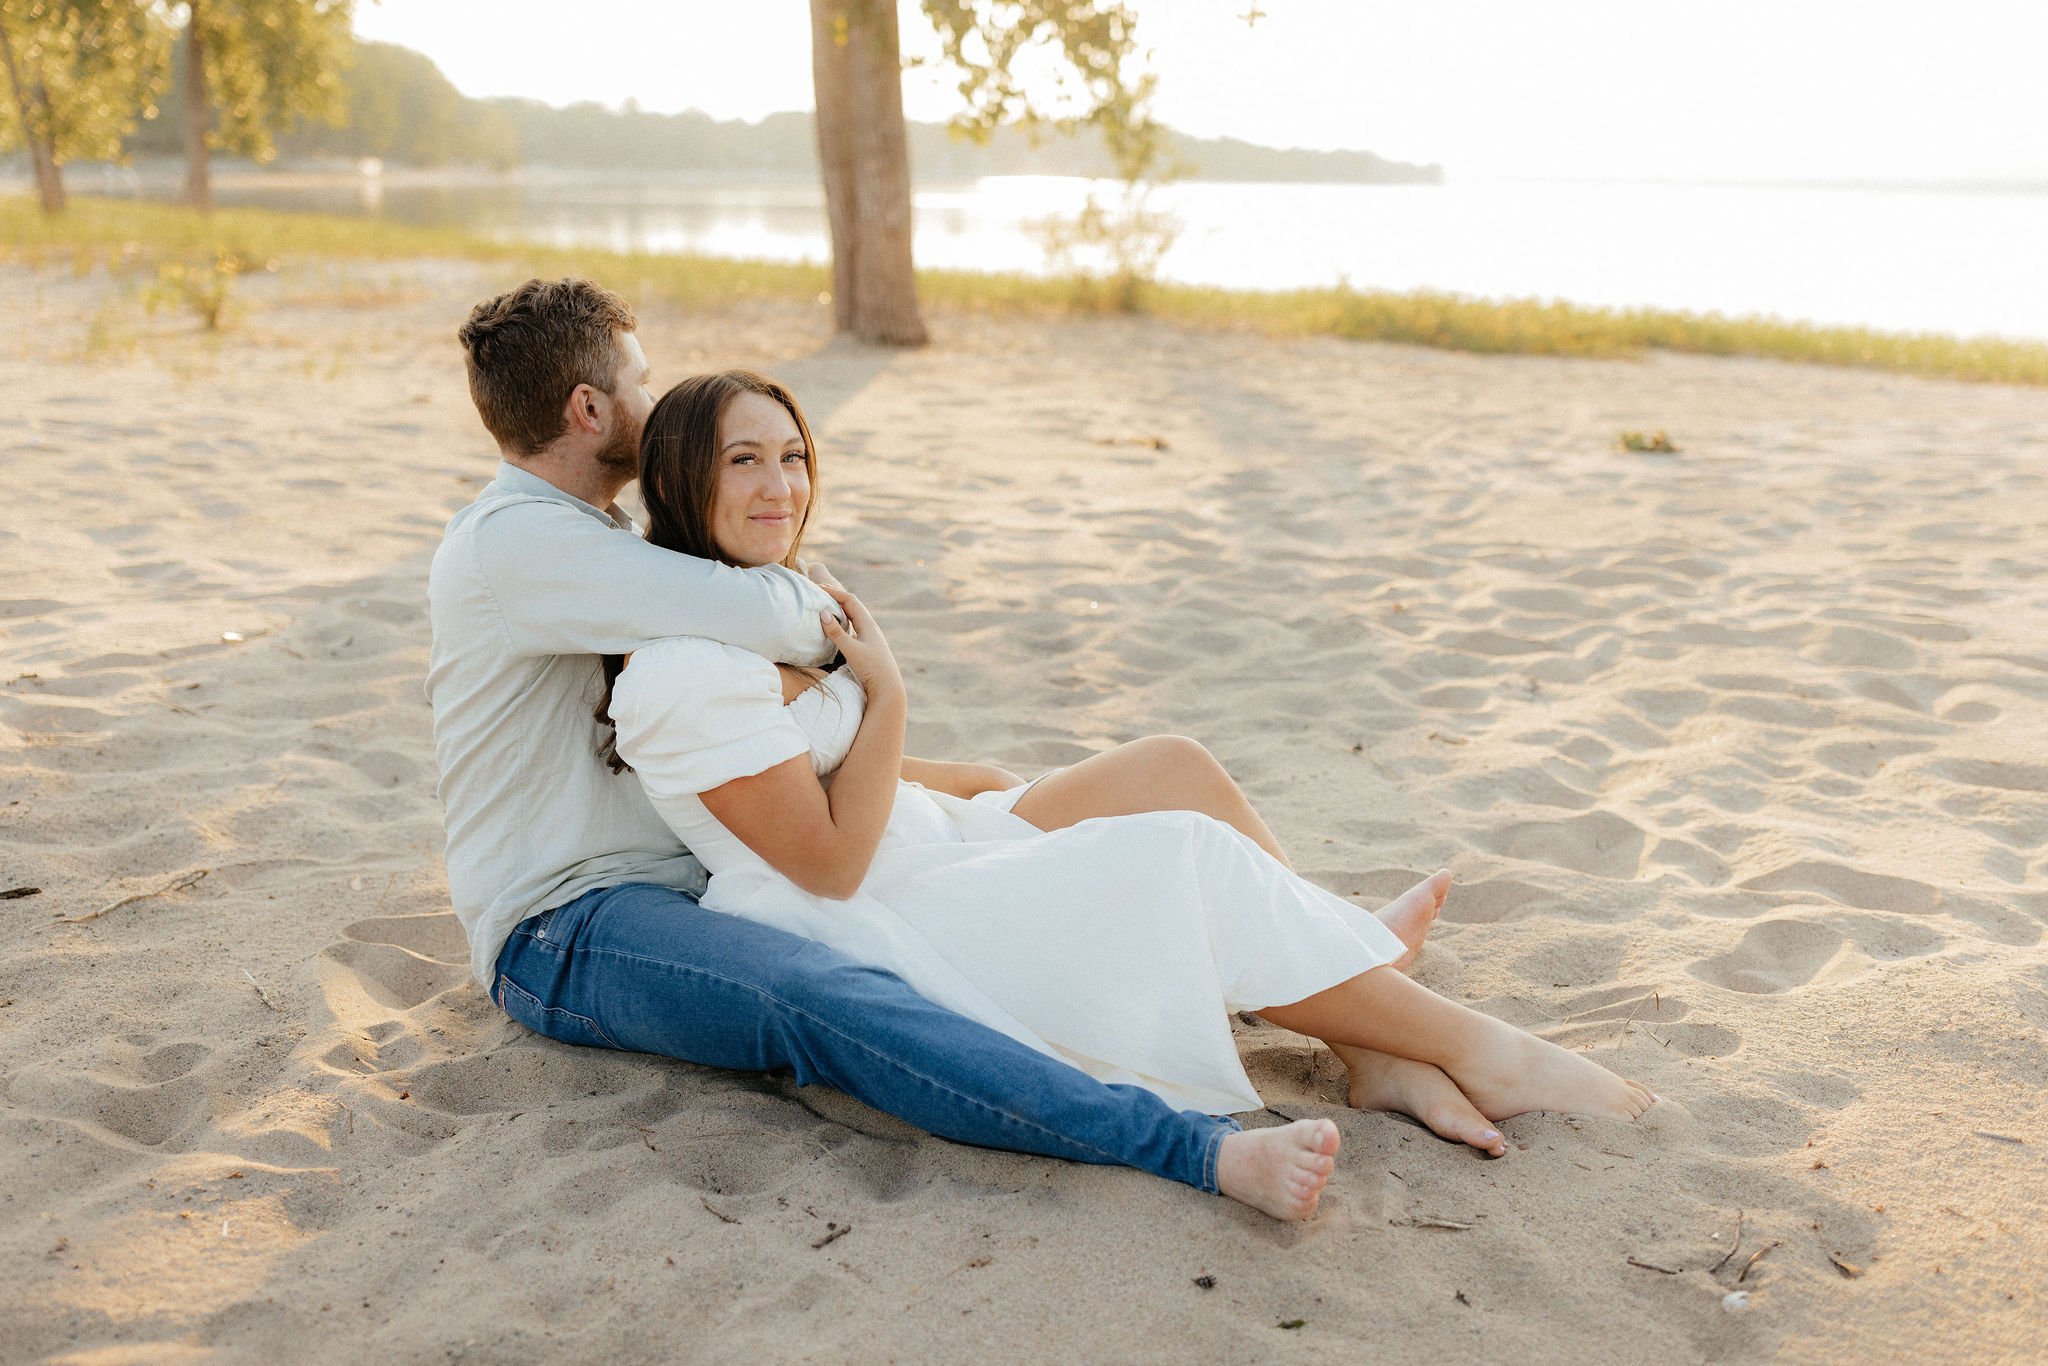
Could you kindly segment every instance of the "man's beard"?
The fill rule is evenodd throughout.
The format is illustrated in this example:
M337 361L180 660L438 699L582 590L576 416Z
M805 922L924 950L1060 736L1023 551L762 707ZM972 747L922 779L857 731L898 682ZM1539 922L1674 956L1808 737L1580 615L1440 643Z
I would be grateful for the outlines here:
M594 456L597 463L606 470L637 477L639 465L638 449L640 432L627 430L622 421Z

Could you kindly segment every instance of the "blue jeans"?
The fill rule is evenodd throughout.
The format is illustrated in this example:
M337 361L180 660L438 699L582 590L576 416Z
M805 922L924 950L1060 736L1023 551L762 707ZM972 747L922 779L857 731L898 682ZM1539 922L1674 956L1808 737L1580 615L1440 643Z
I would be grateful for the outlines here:
M500 954L492 997L514 1020L560 1042L660 1054L710 1066L749 1071L792 1070L799 1085L823 1083L931 1133L963 1143L1136 1168L1214 1193L1217 1149L1236 1121L1173 1108L1143 1087L1110 1085L922 998L893 973L854 961L823 945L718 912L675 890L646 883L598 889L519 923Z

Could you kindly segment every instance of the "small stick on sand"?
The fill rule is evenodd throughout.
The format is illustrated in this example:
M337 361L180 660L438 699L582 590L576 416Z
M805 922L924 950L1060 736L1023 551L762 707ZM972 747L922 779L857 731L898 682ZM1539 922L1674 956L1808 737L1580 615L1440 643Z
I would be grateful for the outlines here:
M250 983L261 1003L273 1011L282 1013L282 1009L271 1000L254 977L247 969L243 969L244 976Z
M1749 1257L1737 1278L1737 1284L1742 1283L1756 1264L1775 1247L1783 1245L1777 1241L1763 1246Z
M648 1150L658 1152L659 1150L653 1142L652 1137L655 1131L650 1127L631 1122L626 1122L626 1127L634 1130L640 1134Z
M1853 1279L1859 1277L1863 1274L1863 1269L1833 1253L1828 1253L1828 1260L1847 1278Z
M0 900L8 900L24 898L41 894L42 888L30 886L20 886L0 891Z
M737 1225L741 1223L739 1219L724 1212L711 1205L706 1197L700 1196L700 1202L707 1211L711 1213L723 1223Z
M1973 1130L1972 1135L1979 1138L2015 1145L2026 1146L2026 1140L2016 1137L1985 1130Z
M844 1225L840 1225L836 1223L828 1223L826 1233L820 1238L809 1245L814 1249L820 1249L845 1236L853 1230L850 1222Z
M1680 1269L1665 1267L1640 1260L1632 1255L1625 1258L1628 1265L1668 1275L1675 1275L1680 1274Z
M1444 1219L1433 1216L1415 1216L1407 1218L1391 1220L1390 1223L1397 1226L1454 1231L1470 1231L1478 1226L1474 1223Z
M182 874L155 890L126 897L100 909L81 916L57 918L53 923L76 924L94 920L114 911L133 904L189 888L207 876L213 870L203 868L195 871Z
M1717 1275L1733 1257L1740 1248L1744 1216L1743 1211L1738 1210L1733 1239L1730 1249L1710 1270L1710 1274Z
M1643 1005L1650 998L1643 998L1638 1000L1625 1020L1617 1040L1617 1052L1625 1045L1629 1028L1635 1021ZM1660 1004L1659 1013L1662 1013Z

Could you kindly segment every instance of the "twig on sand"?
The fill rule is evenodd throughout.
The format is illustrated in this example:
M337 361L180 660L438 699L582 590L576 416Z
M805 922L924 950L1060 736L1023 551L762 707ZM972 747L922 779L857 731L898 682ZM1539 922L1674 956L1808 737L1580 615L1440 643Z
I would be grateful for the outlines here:
M1618 1052L1625 1045L1629 1028L1635 1021L1643 1005L1650 999L1646 997L1638 1000L1625 1020L1618 1037L1616 1047ZM1659 1012L1661 1015L1661 1004L1659 1000Z
M1733 1237L1729 1250L1710 1270L1710 1274L1717 1275L1733 1257L1740 1248L1745 1212L1738 1210Z
M849 1223L842 1225L828 1221L826 1233L820 1238L814 1241L809 1245L814 1249L820 1249L845 1236L852 1231L853 1224Z
M737 1225L742 1222L736 1217L728 1214L711 1205L707 1198L700 1195L700 1202L707 1211L711 1213L723 1223L733 1225Z
M654 1131L651 1127L632 1122L626 1122L626 1127L634 1130L640 1134L648 1150L658 1152L659 1150L653 1142Z
M1390 1223L1397 1226L1454 1231L1468 1231L1477 1227L1476 1223L1445 1219L1433 1216L1412 1216L1406 1218L1391 1220Z
M1863 1268L1847 1261L1835 1253L1828 1253L1828 1260L1841 1272L1844 1277L1852 1279L1857 1278L1864 1274Z
M275 1004L250 972L245 967L243 971L245 978L249 981L259 1000L263 1005L274 1011L282 1013L282 1008Z
M154 890L129 896L93 912L73 917L59 917L53 923L75 924L94 920L114 911L133 904L190 888L210 874L211 869L202 868L175 877L161 887Z
M1779 1242L1772 1242L1759 1249L1748 1258L1737 1278L1737 1284L1742 1283L1756 1264L1773 1249L1783 1244Z
M1631 1266L1654 1271L1661 1274L1670 1275L1680 1274L1680 1269L1666 1267L1647 1262L1630 1255L1626 1259L1626 1263Z
M43 889L38 887L28 886L20 886L0 891L0 900L8 900L24 898L39 895Z
M2016 1137L1985 1130L1972 1130L1972 1136L1993 1141L2022 1146L2026 1146L2026 1140Z

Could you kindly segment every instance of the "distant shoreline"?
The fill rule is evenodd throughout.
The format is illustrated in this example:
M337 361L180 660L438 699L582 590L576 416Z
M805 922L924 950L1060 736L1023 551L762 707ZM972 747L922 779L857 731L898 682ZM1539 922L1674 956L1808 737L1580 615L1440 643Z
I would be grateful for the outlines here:
M2048 342L1825 326L1768 316L1596 307L1543 298L1486 298L1441 291L1356 290L1346 286L1262 291L1076 276L1049 277L921 268L918 285L926 307L995 314L1142 314L1202 330L1244 330L1276 336L1325 336L1482 353L1630 359L1655 351L1763 358L1995 383L2048 386ZM331 259L412 260L451 259L499 263L534 275L589 274L688 306L762 297L816 304L831 286L825 266L699 255L632 253L501 240L454 228L417 227L376 218L224 207L208 215L142 200L79 196L63 216L43 216L30 196L0 196L0 258L35 266L61 261L80 274L93 267L182 278L194 267L227 263L226 275Z
M392 188L459 188L637 180L657 175L685 184L816 185L816 175L782 169L696 168L650 171L624 167L588 167L542 163L504 169L476 166L412 166L385 162L374 175L367 175L353 162L338 157L266 164L217 157L212 178L218 187L343 188L374 179ZM1933 194L2048 195L2048 177L1930 179L1713 177L1549 176L1446 174L1435 180L1303 180L1192 175L1170 182L1208 185L1351 186L1433 189L1447 185L1510 184L1613 187L1787 190ZM82 161L65 166L66 181L77 193L121 195L117 186L177 187L185 173L181 158L138 157L131 165ZM992 179L1039 178L1090 180L1098 177L1032 172L994 172L984 175L918 177L913 189L952 189ZM25 158L14 154L0 158L0 194L29 192L33 185Z

